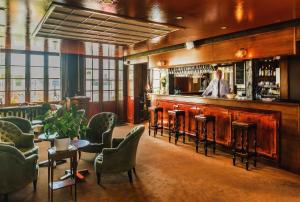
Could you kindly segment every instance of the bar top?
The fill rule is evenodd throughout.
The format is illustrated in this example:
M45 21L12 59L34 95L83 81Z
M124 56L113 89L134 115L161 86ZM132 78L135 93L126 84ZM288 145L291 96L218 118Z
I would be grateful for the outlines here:
M152 94L151 93L152 97L156 97L161 99L177 101L184 102L189 102L203 104L216 104L220 103L225 104L226 102L230 103L234 102L247 104L248 103L256 104L271 105L282 105L295 106L299 106L300 102L298 101L285 100L271 101L254 100L244 99L235 99L221 98L209 97L205 97L194 95L166 95L156 94Z

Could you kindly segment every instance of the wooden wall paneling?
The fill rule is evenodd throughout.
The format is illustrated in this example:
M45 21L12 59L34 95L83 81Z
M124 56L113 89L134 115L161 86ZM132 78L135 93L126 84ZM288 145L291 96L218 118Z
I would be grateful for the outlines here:
M127 89L127 95L126 99L127 105L127 119L129 123L134 123L134 67L133 65L129 65L127 68L127 84L128 82Z
M288 64L288 60L286 59L282 59L280 62L280 98L283 99L289 99L289 85Z
M248 53L247 57L242 59L262 58L276 56L288 55L292 55L296 54L295 49L295 33L294 28L286 28L286 29L254 35L223 41L213 43L204 45L191 50L183 49L177 50L149 56L149 68L158 67L158 61L166 61L167 63L166 67L169 66L183 65L197 63L210 63L232 61L237 61L242 60L234 56L239 49L243 48L247 49Z
M233 119L239 118L242 120L258 120L260 140L260 153L266 156L277 158L280 163L280 167L284 168L293 172L300 173L300 127L300 111L299 104L274 102L270 103L266 103L259 101L242 101L204 98L184 96L174 96L170 97L166 96L154 96L153 99L163 107L165 111L172 108L173 105L177 103L184 104L188 104L202 106L207 110L207 108L217 114L218 110L214 111L218 107L226 109L228 108L230 113L232 114ZM265 136L270 133L275 135L270 138ZM167 115L164 113L165 121L167 120ZM216 139L221 143L223 139ZM219 112L217 116L219 117Z
M165 61L167 62L167 66L171 66L188 64L199 63L213 62L212 51L212 46L213 45L209 44L208 45L204 45L191 50L184 49L180 49L175 51L166 52L161 54L153 55L149 56L149 67L151 68L158 67L158 62L161 61Z
M297 26L296 29L296 36L295 34L296 41L300 41L300 26Z
M241 109L229 109L225 107L213 105L203 105L194 103L184 102L180 102L163 100L159 100L159 105L163 107L166 114L168 110L173 110L173 105L178 104L180 109L184 110L186 114L185 118L186 124L185 130L187 134L195 136L195 122L194 115L197 114L194 110L196 106L203 114L216 116L216 139L217 143L225 146L230 147L231 143L232 136L231 131L231 123L233 120L246 121L251 121L257 123L258 127L257 134L258 148L258 152L263 155L273 159L278 159L277 140L277 124L279 117L273 114L277 112L271 113L263 113L246 111ZM212 140L212 134L213 133L209 132L208 139ZM166 122L168 119L168 115L167 114L163 115ZM212 131L212 125L208 125L208 131Z
M242 59L260 58L276 56L287 55L291 55L295 54L295 48L294 29L292 28L282 30L259 34L225 41L218 42L213 44L213 58L215 62L230 61L234 61L239 59L234 55L238 50L242 48L247 49L248 53L247 57Z
M127 99L127 120L128 122L133 124L134 122L134 98L130 96L128 96Z

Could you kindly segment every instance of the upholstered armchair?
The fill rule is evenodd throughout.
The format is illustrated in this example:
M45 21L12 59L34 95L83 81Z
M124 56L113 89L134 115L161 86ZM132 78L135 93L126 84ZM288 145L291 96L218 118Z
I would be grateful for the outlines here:
M23 153L24 156L29 156L33 154L38 154L38 147L33 143L34 136L33 134L23 133L19 127L12 123L7 121L0 120L0 143L9 145L14 146Z
M26 157L15 147L1 143L0 144L0 160L1 164L0 169L0 194L5 196L5 199L7 202L8 194L12 192L22 188L32 182L35 190L36 190L36 186L38 174L38 164L37 166L38 154L33 154Z
M31 133L32 131L32 126L29 120L19 117L9 116L11 117L1 117L0 120L7 121L12 123L19 127L23 133Z
M142 125L136 127L124 138L119 138L113 139L113 148L104 148L101 154L98 155L95 160L94 165L97 176L97 183L100 184L101 178L101 174L106 173L111 173L128 172L130 182L132 182L132 169L135 173L136 158L136 154L139 141L145 129L146 128Z
M84 139L89 141L90 143L89 145L81 149L81 152L96 153L101 153L103 148L110 148L112 143L112 134L115 126L116 120L116 116L114 113L108 112L103 112L93 116L89 121L88 124L88 129L86 132L85 137L81 135L80 139Z

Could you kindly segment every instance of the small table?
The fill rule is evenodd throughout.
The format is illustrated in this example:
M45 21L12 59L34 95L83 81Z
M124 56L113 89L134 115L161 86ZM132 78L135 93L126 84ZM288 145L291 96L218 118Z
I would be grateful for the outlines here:
M72 146L68 149L70 150L62 151L56 151L56 149L52 147L53 148L48 149L48 158L49 162L48 167L48 200L54 201L53 200L53 191L56 190L68 187L71 187L71 192L73 192L72 186L73 187L74 185L75 189L75 202L77 197L76 190L77 186L76 185L76 178L75 174L77 169L77 148L73 146ZM58 181L54 181L53 179L54 163L57 161L62 160L67 158L70 158L70 168L71 176L67 179Z
M80 149L85 147L89 145L90 143L89 141L85 140L71 140L71 145L75 147L79 152L80 150ZM88 174L89 174L89 173L88 169L81 169L83 170L78 170L76 173L76 178L80 180L84 180L84 176ZM65 173L65 175L60 178L60 180L64 180L71 177L72 175L71 170L66 170Z
M53 134L51 134L47 137L45 133L42 133L42 134L38 136L38 139L42 141L49 141L50 143L52 149L54 146L54 141L57 135L57 133ZM49 165L49 161L47 160L39 162L39 166L42 167L47 167ZM54 161L54 165L60 165L66 163L66 160L62 159L63 160L59 160L55 162Z

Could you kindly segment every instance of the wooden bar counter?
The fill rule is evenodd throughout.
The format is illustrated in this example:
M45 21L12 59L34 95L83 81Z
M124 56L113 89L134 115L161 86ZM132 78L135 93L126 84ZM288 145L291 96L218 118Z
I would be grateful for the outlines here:
M194 96L170 95L160 95L152 94L152 105L158 105L164 108L164 123L167 124L167 111L173 109L173 105L179 105L180 109L186 110L186 126L185 130L187 134L194 135L195 125L194 116L199 111L204 114L216 116L216 132L217 144L223 145L227 147L231 146L231 122L236 120L243 121L249 121L257 123L257 150L260 155L272 159L277 162L281 167L300 174L300 129L299 125L300 119L299 103L275 102L267 102L248 100L223 99Z

